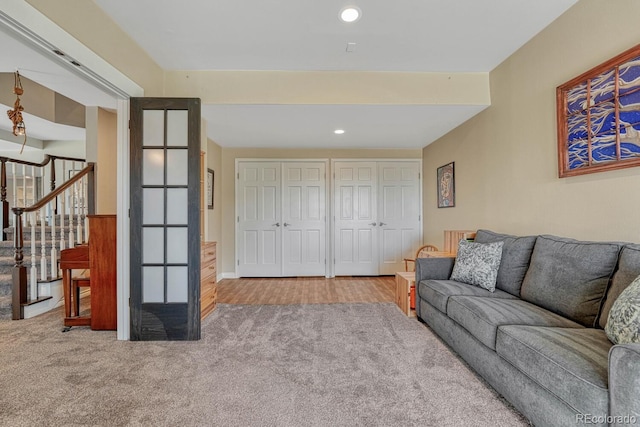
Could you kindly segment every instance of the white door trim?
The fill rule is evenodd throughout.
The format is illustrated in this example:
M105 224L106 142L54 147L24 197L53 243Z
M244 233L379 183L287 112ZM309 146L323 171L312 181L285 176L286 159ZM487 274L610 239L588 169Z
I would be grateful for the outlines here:
M117 340L130 340L130 310L129 306L130 286L130 254L129 209L130 205L129 190L130 186L129 161L130 154L129 149L129 100L118 100L117 122L117 242Z

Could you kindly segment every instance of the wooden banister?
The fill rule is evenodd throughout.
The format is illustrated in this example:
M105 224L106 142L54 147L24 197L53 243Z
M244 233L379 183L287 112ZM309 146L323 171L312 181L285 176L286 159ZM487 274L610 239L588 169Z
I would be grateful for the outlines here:
M89 181L89 204L90 214L93 214L92 209L94 208L92 189L93 191L93 179L94 163L89 163L86 167L76 174L62 185L50 193L45 196L33 205L29 207L19 208L12 208L13 212L17 214L17 210L21 210L23 212L31 212L39 210L67 189L80 180L83 176L88 175Z
M32 166L41 167L45 166L51 161L55 161L56 159L61 160L76 161L83 162L87 161L85 159L69 157L61 156L49 155L45 155L43 161L39 163L20 159L16 159L8 157L0 156L0 161L5 162L10 162L18 164L23 164L28 166Z

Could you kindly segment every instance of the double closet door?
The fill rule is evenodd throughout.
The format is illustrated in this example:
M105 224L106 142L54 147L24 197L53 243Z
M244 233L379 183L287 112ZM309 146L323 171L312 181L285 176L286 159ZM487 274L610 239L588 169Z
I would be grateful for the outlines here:
M239 161L238 167L236 191L237 209L237 269L239 277L326 276L326 162L286 161Z
M404 270L403 258L413 258L416 250L421 244L421 230L420 161L337 161L333 163L334 177L333 185L334 203L334 272L336 276L345 275L387 275Z

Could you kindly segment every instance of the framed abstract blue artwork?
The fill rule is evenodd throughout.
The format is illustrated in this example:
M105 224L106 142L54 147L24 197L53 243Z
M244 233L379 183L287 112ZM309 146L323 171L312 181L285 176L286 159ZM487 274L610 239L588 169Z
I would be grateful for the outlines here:
M558 87L556 93L557 101L559 177L565 177L635 166L640 166L640 44Z

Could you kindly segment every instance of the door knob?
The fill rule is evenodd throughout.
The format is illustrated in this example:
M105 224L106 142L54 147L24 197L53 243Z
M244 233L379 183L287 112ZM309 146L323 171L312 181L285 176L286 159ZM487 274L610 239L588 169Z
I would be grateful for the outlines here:
M279 227L280 225L280 223L278 222L274 224L271 225L274 226Z
M388 225L386 223L382 222L380 222L379 225L381 226Z
M291 225L291 224L284 222L283 226L286 227L290 225Z
M376 222L372 222L374 223L370 223L369 225L374 226L376 226Z

